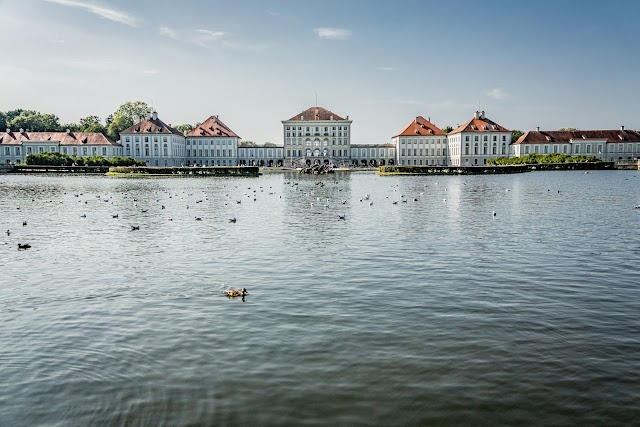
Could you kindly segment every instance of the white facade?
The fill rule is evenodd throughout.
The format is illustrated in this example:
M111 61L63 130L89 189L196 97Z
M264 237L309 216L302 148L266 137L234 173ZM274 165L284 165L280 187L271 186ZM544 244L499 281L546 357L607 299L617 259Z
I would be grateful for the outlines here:
M163 122L159 119L155 111L151 117L136 124L120 133L120 140L123 147L124 155L132 157L146 162L147 166L181 166L185 164L186 150L186 139L181 133Z
M448 134L447 139L450 166L480 166L486 164L489 159L500 157L508 157L511 143L511 131L493 122L485 117L484 112L476 112L473 119Z
M186 135L186 157L187 165L212 166L238 166L238 149L240 137L221 121L217 115L212 115Z
M396 147L397 164L402 165L437 165L444 166L448 164L448 150L447 135L441 135L408 137L406 136L396 136L392 138L392 142Z
M300 166L313 163L331 163L335 165L348 164L351 159L351 127L352 121L347 118L343 118L332 112L321 107L312 107L295 116L288 120L282 121L285 161L286 166L296 165Z
M197 137L187 136L186 141L186 146L187 156L186 154L187 165L212 166L237 166L237 154L239 138L235 137Z
M355 144L351 146L351 164L354 166L364 166L375 167L379 166L392 165L396 163L396 147L392 144L361 145Z
M56 152L71 156L83 157L98 156L109 158L123 155L123 147L100 133L76 132L26 132L22 129L15 133L9 129L5 132L0 132L0 164L15 164L24 163L26 156L33 154L41 154L51 152Z
M622 127L618 130L584 130L562 131L540 131L538 127L535 131L530 131L521 136L513 145L513 156L522 157L531 154L547 155L552 154L565 154L575 156L594 156L600 160L616 162L626 160L637 160L640 156L640 136L638 132L626 130Z
M238 149L238 165L243 166L255 166L278 167L282 167L284 164L284 148L281 146L272 146L259 145L255 146L240 146Z

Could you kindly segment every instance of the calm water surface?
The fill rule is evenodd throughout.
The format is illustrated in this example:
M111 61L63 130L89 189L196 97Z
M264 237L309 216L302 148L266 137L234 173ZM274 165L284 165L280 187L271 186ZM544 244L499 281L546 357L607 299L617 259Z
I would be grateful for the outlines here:
M0 426L41 425L249 425L586 424L640 424L640 208L640 175L635 171L550 172L505 176L423 177L380 177L365 172L313 178L271 173L258 178L195 178L135 179L85 177L0 176ZM224 288L248 288L246 300L225 298ZM17 243L31 243L30 250L17 251Z

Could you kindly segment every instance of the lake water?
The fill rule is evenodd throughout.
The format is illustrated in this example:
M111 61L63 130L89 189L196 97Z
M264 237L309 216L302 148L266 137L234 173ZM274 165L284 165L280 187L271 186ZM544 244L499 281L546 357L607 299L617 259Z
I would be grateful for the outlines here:
M258 178L127 178L0 175L0 425L252 425L599 424L640 424L640 208L640 174L635 171L568 171L485 176L380 177L368 172L316 177L269 173ZM249 293L245 300L225 298L223 289L246 287ZM30 243L30 250L17 250L17 243Z

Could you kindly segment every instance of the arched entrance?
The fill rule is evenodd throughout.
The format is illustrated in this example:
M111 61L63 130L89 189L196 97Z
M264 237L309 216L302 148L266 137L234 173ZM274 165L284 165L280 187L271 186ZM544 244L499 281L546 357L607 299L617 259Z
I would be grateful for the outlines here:
M395 163L394 159L389 159L388 162L389 165L394 165Z
M268 167L272 167L274 166L274 162L273 160L269 160L268 163Z
M385 166L385 161L386 160L382 159L380 161L380 166Z

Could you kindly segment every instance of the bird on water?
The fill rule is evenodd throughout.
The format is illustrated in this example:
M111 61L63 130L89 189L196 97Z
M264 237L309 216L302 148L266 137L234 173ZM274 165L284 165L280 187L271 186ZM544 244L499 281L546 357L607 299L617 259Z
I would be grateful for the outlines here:
M18 243L18 249L21 250L25 250L31 248L31 245L29 244L22 244Z
M229 289L224 291L225 295L229 297L243 297L247 295L248 294L247 289L243 288L241 289Z

